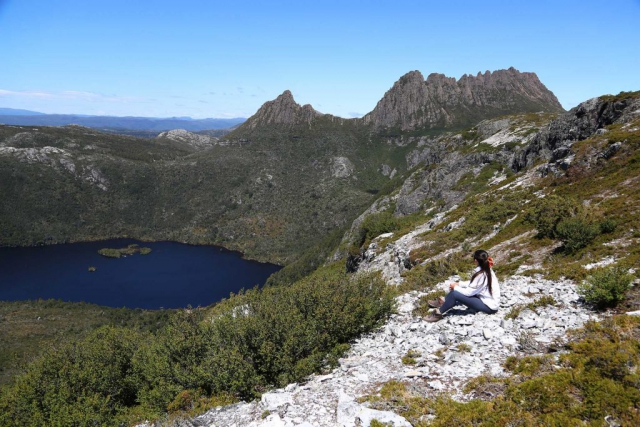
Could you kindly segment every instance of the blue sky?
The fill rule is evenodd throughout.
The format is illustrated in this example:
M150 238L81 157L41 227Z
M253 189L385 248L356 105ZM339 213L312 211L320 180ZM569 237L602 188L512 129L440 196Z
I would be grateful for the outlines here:
M66 113L150 116L247 117L288 88L300 104L309 103L321 112L350 117L368 113L396 80L411 70L420 70L425 77L433 71L457 78L467 74L514 67L521 71L535 72L567 109L589 98L608 93L640 89L640 0L471 1L345 0L232 1L40 0L0 0L0 107L21 108L50 113Z

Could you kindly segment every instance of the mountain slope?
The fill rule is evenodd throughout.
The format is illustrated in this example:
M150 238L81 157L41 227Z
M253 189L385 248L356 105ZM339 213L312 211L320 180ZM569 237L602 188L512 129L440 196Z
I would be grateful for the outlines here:
M151 140L103 134L81 127L53 128L32 128L0 127L0 187L4 198L0 206L0 242L5 245L27 245L98 239L125 235L146 239L166 239L201 244L216 244L243 251L250 257L279 262L286 262L332 230L350 223L390 178L377 171L381 166L377 159L392 157L393 147L374 147L372 142L363 144L356 129L351 133L335 130L329 122L308 132L274 133L268 139L247 143L220 142L195 145L191 142L165 137Z
M218 407L183 423L211 426L229 422L250 426L295 425L341 426L374 425L373 420L396 426L456 425L468 419L479 425L520 422L524 425L585 424L637 425L637 385L631 379L638 367L638 340L640 307L637 264L640 259L639 211L640 201L640 93L593 99L558 117L517 116L482 122L474 129L479 139L461 142L458 134L442 135L440 142L449 139L449 151L489 145L499 149L515 142L511 159L532 158L532 164L506 177L506 173L476 174L483 185L456 204L433 215L433 207L410 217L395 216L400 226L380 235L381 227L369 242L358 270L364 273L378 272L400 291L397 313L379 330L357 339L336 368L261 395L261 400ZM428 300L444 293L447 283L469 277L472 266L468 252L479 247L486 248L493 256L502 291L501 308L496 315L468 312L460 307L436 324L424 322ZM612 221L620 226L603 229L575 253L567 248L567 238L536 237L535 224L525 218L546 200L575 200L583 209L573 219L587 222ZM633 273L636 287L627 290L626 299L617 309L601 313L583 299L576 285L590 274L613 264ZM541 141L564 140L564 152L550 156ZM575 121L592 130L576 133ZM611 375L613 365L622 369L618 375ZM384 198L395 199L401 189ZM380 199L370 210L379 211ZM553 168L564 160L565 168ZM412 218L403 225L402 218ZM624 362L618 365L622 353Z

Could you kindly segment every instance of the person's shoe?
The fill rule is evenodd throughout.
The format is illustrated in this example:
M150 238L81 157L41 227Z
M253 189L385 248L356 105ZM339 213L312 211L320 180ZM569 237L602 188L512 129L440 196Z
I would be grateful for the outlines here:
M440 308L444 303L444 298L442 297L440 297L433 300L429 300L428 303L429 307L434 308Z
M442 320L443 317L444 316L436 311L433 312L428 315L430 316L428 316L423 319L427 322L436 322Z

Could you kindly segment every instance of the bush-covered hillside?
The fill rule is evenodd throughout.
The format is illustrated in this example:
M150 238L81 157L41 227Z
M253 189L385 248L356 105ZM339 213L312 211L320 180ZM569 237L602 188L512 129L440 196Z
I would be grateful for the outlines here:
M135 421L163 418L168 414L203 410L221 403L229 403L240 398L253 398L269 388L300 380L335 363L353 338L380 325L392 311L391 291L382 280L374 275L347 276L341 265L335 264L321 269L288 287L271 287L234 296L211 309L186 309L172 314L166 326L155 332L141 331L126 327L105 326L90 333L79 341L49 347L38 359L27 365L11 386L3 389L0 398L0 426L82 425L128 425Z
M81 127L39 128L0 127L0 188L3 198L0 208L0 245L34 245L127 236L147 240L173 240L199 244L216 244L244 252L249 257L281 263L289 262L327 233L350 222L366 207L390 179L381 172L383 164L390 170L403 171L403 148L386 144L378 138L370 138L365 130L348 124L338 128L329 122L319 121L314 128L287 130L266 128L249 142L225 145L213 145L203 151L196 151L188 144L164 138L151 140L103 134Z

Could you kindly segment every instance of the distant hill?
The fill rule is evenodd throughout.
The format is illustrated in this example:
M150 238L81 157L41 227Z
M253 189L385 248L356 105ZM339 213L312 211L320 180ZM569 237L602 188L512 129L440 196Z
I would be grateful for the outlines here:
M46 114L24 110L18 110L3 108L0 111L0 124L30 126L64 126L74 124L92 128L110 130L147 131L160 132L175 129L183 129L194 132L215 129L225 129L233 127L244 122L246 118L236 118L224 119L218 118L194 119L187 117L160 118L138 117L96 116L72 115Z
M0 108L0 115L3 116L7 115L8 116L35 116L44 115L44 113L28 110L19 109L7 108Z

